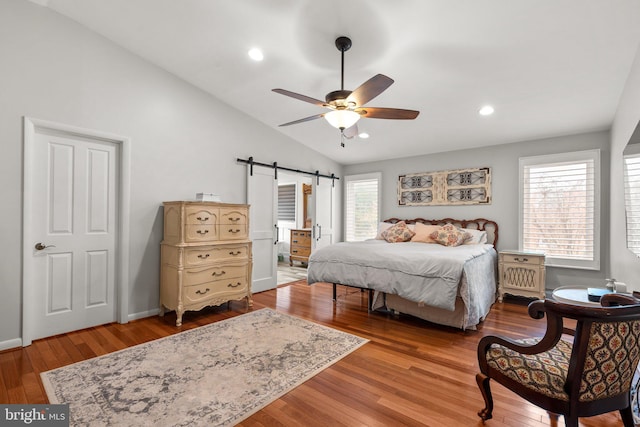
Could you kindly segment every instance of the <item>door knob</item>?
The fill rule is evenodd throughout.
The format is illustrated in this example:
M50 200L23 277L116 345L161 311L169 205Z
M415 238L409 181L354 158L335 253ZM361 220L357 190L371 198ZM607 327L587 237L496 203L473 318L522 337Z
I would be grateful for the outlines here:
M39 251L51 247L55 247L55 245L44 245L44 244L40 242L35 244L35 249Z

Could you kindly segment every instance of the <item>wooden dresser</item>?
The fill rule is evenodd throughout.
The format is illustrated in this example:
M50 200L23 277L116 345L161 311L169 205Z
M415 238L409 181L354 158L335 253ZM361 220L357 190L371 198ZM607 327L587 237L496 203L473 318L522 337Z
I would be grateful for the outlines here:
M165 309L176 311L177 316L176 325L181 326L183 313L188 310L199 310L207 306L218 305L229 301L246 298L248 306L252 306L251 289L252 255L249 237L249 205L202 202L176 201L164 203L164 237L161 247L160 314L164 314Z
M502 303L504 294L508 294L543 299L545 298L545 255L541 253L527 252L512 250L504 250L499 252L499 285L498 300Z
M289 259L291 267L294 260L306 263L308 263L310 252L311 254L311 229L291 229L290 234L290 255Z

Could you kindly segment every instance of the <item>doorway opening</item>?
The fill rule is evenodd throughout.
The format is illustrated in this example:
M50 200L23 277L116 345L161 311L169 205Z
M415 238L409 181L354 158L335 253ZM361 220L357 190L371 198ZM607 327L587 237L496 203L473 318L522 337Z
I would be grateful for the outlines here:
M306 279L308 260L311 250L311 212L313 200L311 178L298 175L280 172L278 176L278 214L277 223L278 235L277 252L278 256L277 285L283 284Z

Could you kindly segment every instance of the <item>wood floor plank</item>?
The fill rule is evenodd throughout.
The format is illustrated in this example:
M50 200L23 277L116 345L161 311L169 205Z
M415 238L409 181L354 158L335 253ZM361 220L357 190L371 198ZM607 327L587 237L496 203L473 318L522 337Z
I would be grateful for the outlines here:
M346 426L483 426L476 412L485 405L475 382L475 375L478 370L476 350L480 337L490 334L504 335L516 338L543 335L546 321L531 319L521 301L509 301L494 305L486 320L480 324L477 331L465 331L436 325L405 315L395 316L367 311L367 294L351 288L338 286L338 301L333 302L331 284L306 285L303 281L254 295L253 311L267 307L366 338L371 341L240 423L241 427ZM39 373L52 369L240 315L248 311L245 301L234 301L229 304L186 313L181 327L175 327L175 313L141 319L124 324L114 323L35 341L28 347L0 352L0 403L44 403L48 402ZM494 418L485 423L483 427L536 427L553 426L546 413L498 384L493 383ZM618 412L579 420L582 427L618 427L622 425ZM565 424L561 416L557 425Z

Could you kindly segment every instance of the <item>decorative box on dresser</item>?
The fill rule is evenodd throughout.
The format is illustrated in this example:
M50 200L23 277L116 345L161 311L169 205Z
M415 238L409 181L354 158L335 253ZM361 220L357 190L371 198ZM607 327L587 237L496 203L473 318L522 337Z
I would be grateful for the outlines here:
M292 266L294 260L307 263L311 252L311 229L290 229L290 258L289 256L290 266Z
M165 309L176 311L177 318L176 325L181 326L184 311L197 311L207 306L218 305L233 300L246 298L248 306L252 306L251 289L252 255L249 233L249 205L206 202L174 201L176 202L164 202L164 238L161 244L160 315L164 314Z
M543 299L545 298L545 256L543 253L519 251L515 250L504 250L499 252L499 302L502 302L504 294L508 294Z

